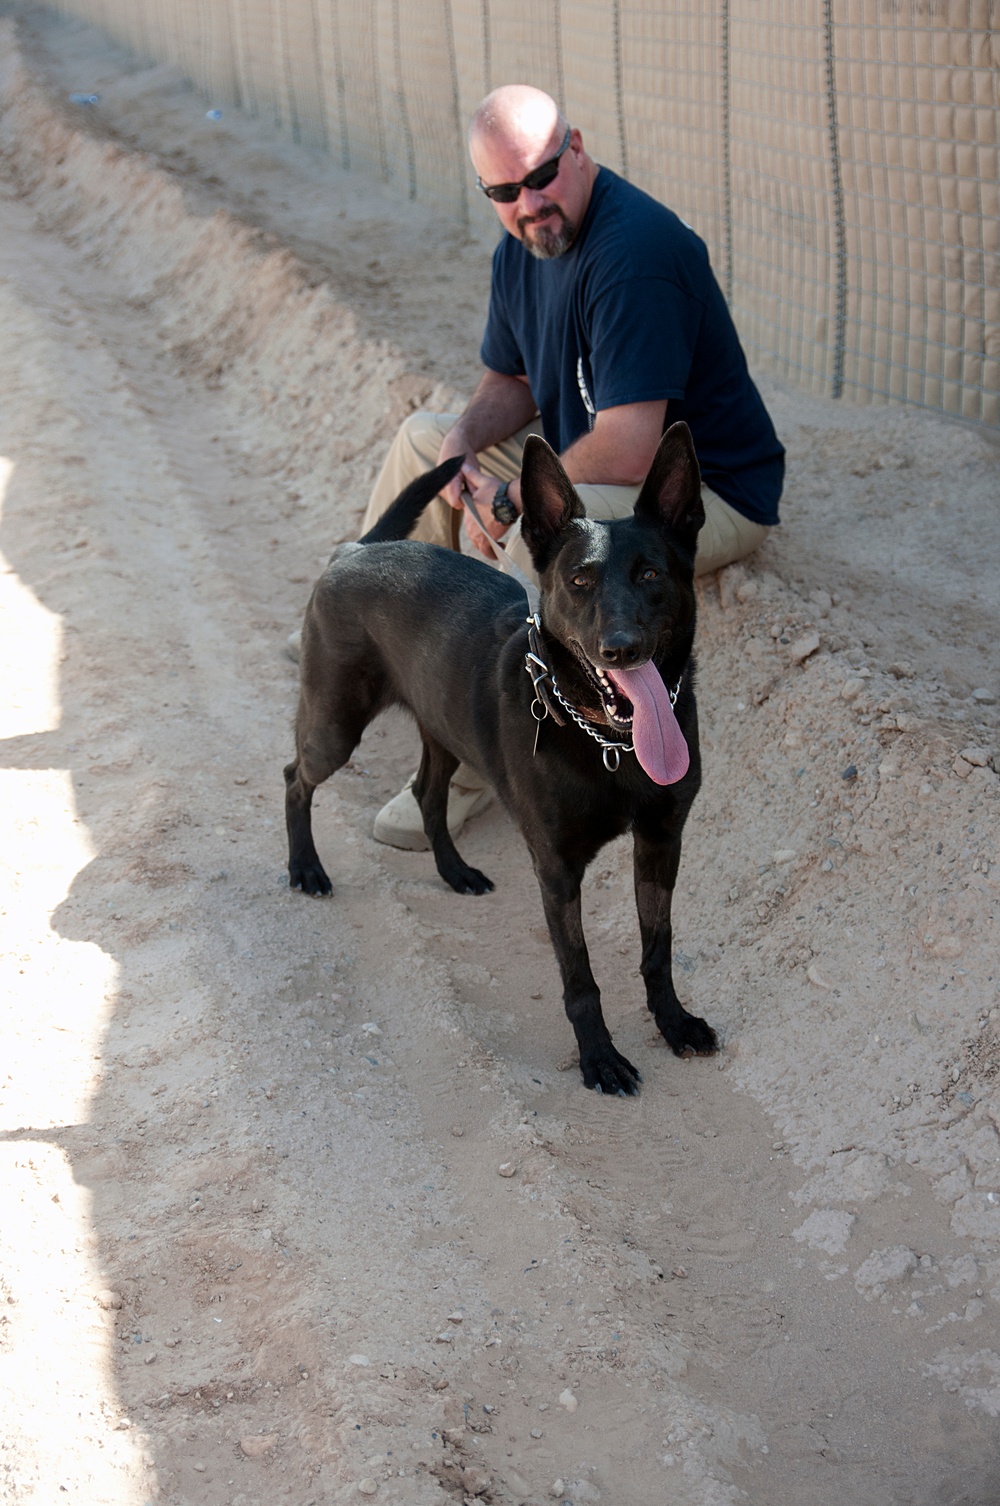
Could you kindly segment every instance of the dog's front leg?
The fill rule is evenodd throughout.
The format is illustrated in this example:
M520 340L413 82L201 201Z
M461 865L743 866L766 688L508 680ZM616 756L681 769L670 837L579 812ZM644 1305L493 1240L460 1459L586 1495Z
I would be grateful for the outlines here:
M546 919L562 977L565 1009L576 1035L584 1084L603 1093L630 1095L637 1093L641 1077L638 1071L614 1046L602 1013L599 990L591 968L582 925L580 887L584 868L575 871L555 855L545 857L532 853L540 887Z
M425 832L430 842L439 874L450 887L460 894L482 895L491 892L494 886L485 874L465 863L457 851L448 828L447 819L450 780L460 761L422 727L423 755L413 789L424 823Z
M634 883L642 946L641 971L646 985L648 1006L662 1035L678 1056L707 1055L719 1050L715 1031L703 1020L686 1011L677 997L672 978L672 939L671 906L681 854L681 836L668 840L646 834L637 827L634 834Z

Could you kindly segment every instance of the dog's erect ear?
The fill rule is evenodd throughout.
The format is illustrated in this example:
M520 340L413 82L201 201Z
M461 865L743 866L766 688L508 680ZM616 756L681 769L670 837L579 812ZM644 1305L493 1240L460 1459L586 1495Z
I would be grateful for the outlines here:
M697 535L705 520L701 491L700 471L690 431L686 423L680 421L673 424L662 437L635 507L636 515L667 523L690 549L695 549Z
M586 510L555 453L539 435L528 435L524 447L521 477L522 520L521 531L537 569L541 569L546 562L551 544L572 519L584 517Z

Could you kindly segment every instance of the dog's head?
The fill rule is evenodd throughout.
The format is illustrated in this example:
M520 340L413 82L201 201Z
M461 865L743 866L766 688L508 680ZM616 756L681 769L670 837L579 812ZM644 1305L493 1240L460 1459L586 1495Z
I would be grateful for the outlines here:
M543 440L533 435L526 441L521 479L522 533L540 578L545 632L570 651L580 674L573 675L578 703L598 710L611 727L627 735L643 732L648 719L660 722L668 715L660 678L679 679L692 649L695 616L694 557L698 532L704 521L699 468L688 426L678 421L664 434L631 516L606 523L587 518L580 499L556 455ZM678 766L659 760L658 769Z

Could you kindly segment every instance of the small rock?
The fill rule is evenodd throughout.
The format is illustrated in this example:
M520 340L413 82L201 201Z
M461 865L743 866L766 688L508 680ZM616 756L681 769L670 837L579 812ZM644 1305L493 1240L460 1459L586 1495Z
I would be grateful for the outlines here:
M350 1356L350 1363L360 1367L367 1367L370 1363L369 1357L365 1354L357 1353Z
M474 1465L469 1465L462 1470L460 1478L464 1488L471 1496L477 1496L486 1491L491 1482L490 1475L483 1469Z
M797 855L796 850L784 848L775 850L772 855L774 864L779 865L784 864L793 860Z
M959 778L963 779L968 778L972 771L973 765L961 756L955 758L952 766L952 770Z
M792 1237L799 1243L805 1242L809 1247L833 1255L843 1253L856 1217L845 1210L822 1209L814 1211L801 1226L793 1231Z
M441 1391L447 1389L449 1384L448 1379L442 1376L434 1382L434 1390Z
M503 1162L498 1167L498 1173L501 1177L510 1178L514 1176L517 1168L513 1162Z
M436 1343L443 1344L450 1344L454 1342L454 1335L451 1333L446 1331L437 1334L435 1340Z
M962 750L959 757L973 767L988 767L990 756L989 750L980 747L970 746Z
M155 1353L147 1355L144 1359L144 1364L148 1366L156 1362L157 1356Z
M743 582L737 587L735 593L736 597L742 604L756 599L759 593L759 584L754 580L750 579Z
M261 1198L255 1196L251 1203L251 1212L258 1214L264 1210L264 1204Z
M564 1487L564 1481L560 1478L553 1482L549 1489L549 1494L553 1497L558 1498L563 1495Z
M448 1321L455 1324L461 1324L464 1319L464 1314L458 1310L448 1315Z
M558 1400L559 1404L565 1408L568 1413L575 1413L578 1407L578 1400L572 1391L568 1387L560 1393Z
M677 1279L686 1279L688 1275L687 1269L681 1265L672 1268L672 1276Z
M122 1295L117 1291L109 1289L104 1289L96 1293L95 1301L104 1310L121 1310L123 1303Z
M381 1036L382 1032L379 1026L374 1022L368 1022L363 1024L361 1028L363 1032L373 1036Z
M195 1471L200 1473L204 1473L207 1467L205 1463L201 1461L195 1461L192 1466Z
M996 701L996 696L987 688L981 687L974 689L971 693L971 698L980 704L987 705L993 705Z
M816 632L810 632L803 635L790 645L789 653L793 661L797 663L802 663L820 648L820 635Z
M249 1435L241 1438L239 1446L245 1457L253 1459L260 1458L276 1446L278 1434L274 1433L267 1434Z
M357 1488L360 1494L367 1496L373 1496L377 1493L378 1487L377 1481L372 1477L365 1477L358 1482Z
M453 1137L460 1138L464 1136L464 1128L459 1125L453 1125L451 1128L451 1133Z
M858 770L856 765L852 763L847 766L841 773L840 778L845 782L852 782L858 778Z
M833 984L825 978L814 963L807 968L807 978L810 983L817 988L824 991L832 990Z
M864 681L853 677L846 680L841 687L840 694L841 698L846 701L850 701L856 698L860 693L864 687Z
M929 955L946 960L954 960L961 955L963 948L961 939L957 936L949 934L939 937L931 935L925 935L922 939L922 945Z
M902 1245L874 1251L855 1273L855 1284L858 1290L878 1288L886 1283L902 1280L918 1266L917 1258L912 1250Z
M888 671L895 678L899 680L913 677L914 673L913 665L906 661L899 661L889 664Z
M535 1428L530 1430L530 1436L537 1441L543 1437L543 1430Z

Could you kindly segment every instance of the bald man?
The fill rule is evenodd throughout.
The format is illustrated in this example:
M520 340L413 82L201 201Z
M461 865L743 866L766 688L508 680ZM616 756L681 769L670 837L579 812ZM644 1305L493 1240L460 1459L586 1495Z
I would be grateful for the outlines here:
M689 423L701 467L706 522L699 536L695 573L703 574L751 553L777 522L785 455L748 368L703 241L671 211L588 157L579 130L570 127L549 95L526 85L495 89L479 106L471 123L468 145L480 190L490 199L505 232L494 254L489 315L481 349L484 374L461 416L416 413L402 425L378 479L363 524L365 531L414 477L453 455L465 457L460 475L426 512L412 537L458 548L462 484L468 487L487 526L529 575L533 567L519 536L521 452L528 433L541 433L557 451L590 516L608 519L630 514L666 424L682 419ZM375 839L408 849L426 849L422 819L409 785L375 818ZM477 773L462 765L453 777L448 820L453 836L491 797ZM472 543L490 560L493 556L475 523L465 522Z

